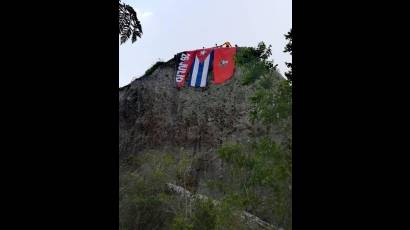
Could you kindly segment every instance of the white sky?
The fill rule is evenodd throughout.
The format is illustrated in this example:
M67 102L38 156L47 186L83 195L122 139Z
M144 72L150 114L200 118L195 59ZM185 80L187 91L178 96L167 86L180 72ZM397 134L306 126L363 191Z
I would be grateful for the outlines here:
M280 72L283 73L288 70L283 62L291 60L291 55L282 52L287 42L284 36L292 26L292 0L203 0L199 1L189 0L121 0L130 5L137 11L137 16L141 22L143 31L142 37L132 44L130 40L119 46L119 86L121 87L131 82L132 78L142 76L144 72L158 60L167 61L177 53L182 51L214 46L217 42L219 46L226 41L239 46L255 46L261 41L272 45L272 58L279 67Z

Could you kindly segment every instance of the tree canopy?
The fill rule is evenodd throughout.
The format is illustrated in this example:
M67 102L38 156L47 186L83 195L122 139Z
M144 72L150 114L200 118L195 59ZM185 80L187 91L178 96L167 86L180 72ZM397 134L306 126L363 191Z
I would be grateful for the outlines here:
M125 43L130 37L133 44L137 39L137 37L141 38L142 32L142 27L140 22L137 17L137 13L136 12L131 6L121 2L121 0L119 0L119 32L121 44Z

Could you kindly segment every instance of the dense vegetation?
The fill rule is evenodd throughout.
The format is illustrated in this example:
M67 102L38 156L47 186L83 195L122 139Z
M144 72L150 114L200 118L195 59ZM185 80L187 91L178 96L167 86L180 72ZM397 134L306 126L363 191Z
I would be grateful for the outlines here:
M286 138L280 143L275 142L267 131L264 137L253 140L246 144L242 143L226 144L218 150L218 154L228 165L232 179L230 183L223 183L216 181L210 182L224 191L226 197L235 197L235 207L248 210L254 214L267 220L277 226L290 230L292 226L292 206L291 202L292 182L292 135L291 128L292 98L291 81L281 79L272 61L267 61L272 51L264 43L260 43L257 48L247 48L237 53L236 62L245 70L242 80L243 85L254 84L256 89L250 99L252 106L250 117L253 122L262 122L268 131L274 125L279 128Z
M200 156L190 154L182 150L177 153L173 152L146 152L142 155L131 155L120 169L120 229L173 229L177 230L190 229L217 229L224 230L250 229L239 214L245 210L272 224L277 229L292 229L292 78L291 70L286 73L287 79L282 78L276 69L277 65L268 59L271 55L271 48L261 42L256 48L240 48L236 56L236 63L243 71L241 84L254 87L254 94L249 97L251 108L249 116L252 122L263 123L266 128L265 136L259 137L250 137L249 143L224 143L217 151L218 156L223 162L228 178L213 178L206 183L209 190L223 195L216 198L191 200L186 197L179 196L170 191L166 184L170 183L181 185L184 189L195 193L195 184L190 170L200 163ZM275 141L270 131L274 127L279 130L284 138L280 141ZM291 52L291 46L285 49ZM217 204L212 200L218 200ZM158 67L154 65L152 69Z

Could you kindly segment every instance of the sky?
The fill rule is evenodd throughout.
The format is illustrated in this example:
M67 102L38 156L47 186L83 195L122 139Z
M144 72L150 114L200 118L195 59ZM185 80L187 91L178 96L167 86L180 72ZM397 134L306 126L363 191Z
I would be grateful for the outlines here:
M255 47L260 41L264 41L267 45L272 45L272 58L282 74L287 71L285 62L291 62L291 56L283 51L287 42L284 36L292 26L292 0L203 0L199 1L189 0L121 0L131 6L137 11L137 15L142 25L143 35L133 44L130 40L119 46L119 87L129 84L134 78L141 77L146 70L159 60L167 61L179 52L197 49L204 47L212 47L216 44L220 45L227 41L234 45Z

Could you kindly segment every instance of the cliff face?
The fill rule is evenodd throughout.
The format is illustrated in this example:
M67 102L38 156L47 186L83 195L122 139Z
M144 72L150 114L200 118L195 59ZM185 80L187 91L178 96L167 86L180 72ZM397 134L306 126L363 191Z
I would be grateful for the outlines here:
M250 137L257 137L267 131L263 125L250 123L248 115L250 107L249 98L253 91L253 86L244 86L240 84L241 69L237 68L232 79L220 85L209 84L207 89L198 89L186 87L179 90L175 88L175 60L171 60L161 65L151 74L135 80L130 84L119 90L119 151L120 165L126 165L126 159L132 155L136 156L149 150L172 152L178 153L184 151L198 156L204 161L193 170L194 182L192 189L207 193L201 182L207 177L220 177L223 172L222 162L217 158L216 151L221 144L229 142L246 143ZM280 136L273 127L269 132L275 139L280 140Z

